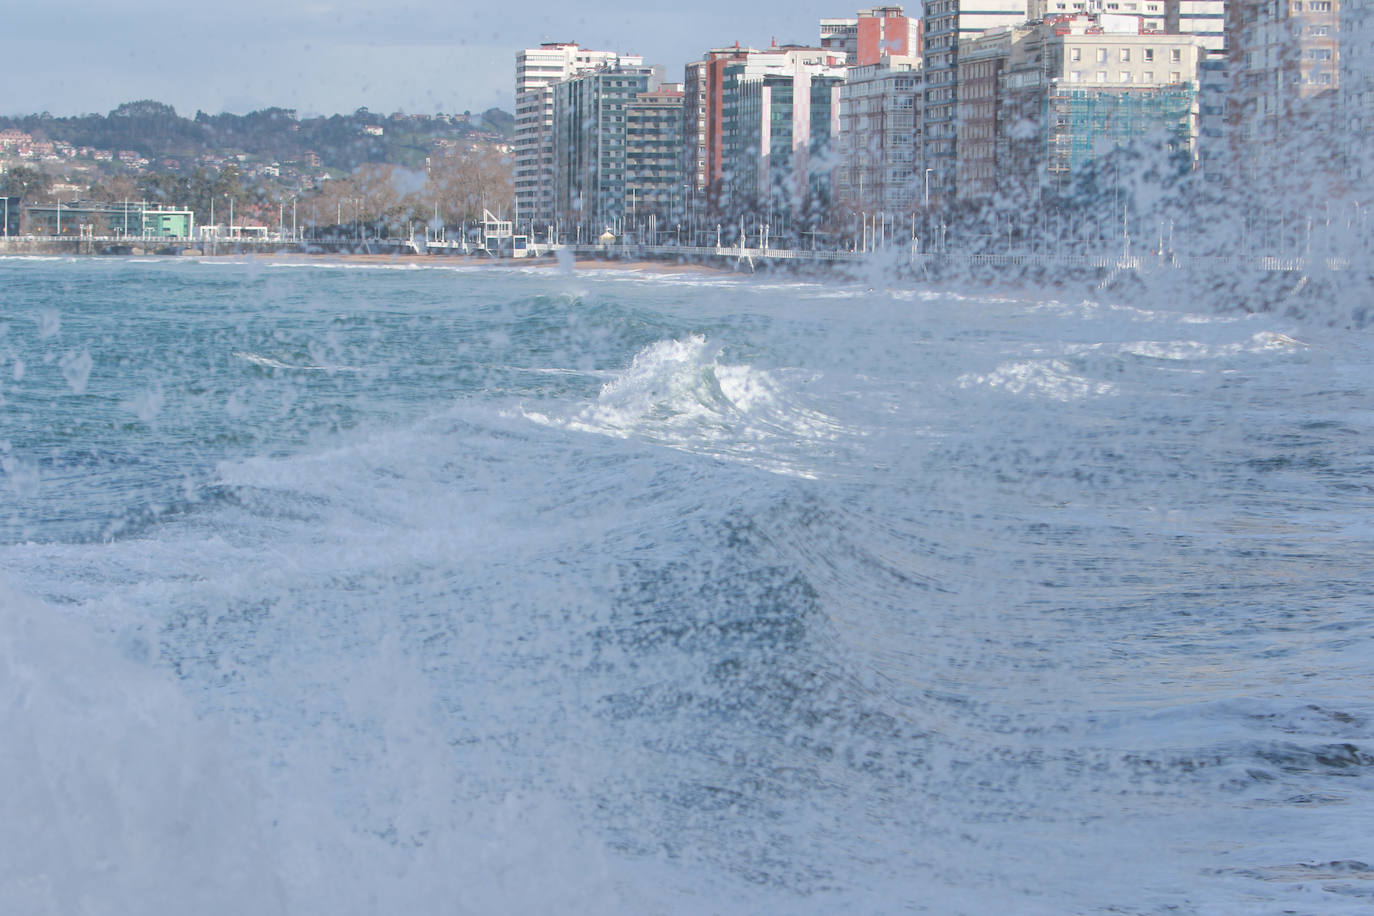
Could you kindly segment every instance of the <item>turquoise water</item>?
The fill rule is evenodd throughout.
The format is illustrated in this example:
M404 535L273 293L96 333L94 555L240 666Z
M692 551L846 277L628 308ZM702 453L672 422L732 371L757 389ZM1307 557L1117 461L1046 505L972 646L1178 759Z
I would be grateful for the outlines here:
M0 682L6 685L0 779L13 788L0 814L0 910L8 912L835 912L1355 912L1371 904L1374 736L1370 649L1372 400L1369 337L1290 317L1234 314L1208 302L1162 304L688 275L247 262L7 259L0 263Z

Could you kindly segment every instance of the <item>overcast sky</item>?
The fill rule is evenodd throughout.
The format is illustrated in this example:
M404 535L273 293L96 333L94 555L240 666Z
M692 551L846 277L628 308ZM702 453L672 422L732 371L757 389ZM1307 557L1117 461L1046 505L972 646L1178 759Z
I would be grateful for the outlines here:
M819 0L779 0L765 13L757 5L726 0L697 0L669 9L630 0L604 0L600 4L559 0L471 3L358 0L223 0L173 3L156 0L70 0L11 4L3 16L7 78L0 83L0 113L12 115L48 111L57 116L107 112L123 102L149 98L173 105L180 114L248 111L273 106L296 108L301 116L352 111L361 106L382 114L398 110L414 113L480 111L495 105L512 111L514 52L547 40L575 40L585 46L645 55L647 63L665 65L670 79L681 80L682 65L710 47L740 43L766 46L770 41L816 43L821 16L852 16L858 7Z

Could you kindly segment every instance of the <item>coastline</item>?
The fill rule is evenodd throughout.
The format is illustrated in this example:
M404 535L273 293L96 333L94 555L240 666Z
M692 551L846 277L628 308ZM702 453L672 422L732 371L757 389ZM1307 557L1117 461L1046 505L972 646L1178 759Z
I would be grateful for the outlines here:
M549 256L518 259L459 255L418 254L406 252L298 251L245 251L214 253L193 248L186 248L175 251L138 253L138 257L216 261L254 261L284 264L343 263L355 265L432 267L485 269L493 268L567 271L566 263ZM749 277L753 271L735 269L734 262L709 263L687 259L674 260L637 257L623 259L613 257L591 258L581 257L571 263L573 273L606 271L639 272L661 275L691 275L726 279ZM0 258L67 257L93 257L126 258L131 254L75 251L58 251L46 252L0 249Z
M240 259L247 258L285 263L312 263L320 261L338 262L362 265L403 265L421 267L515 268L557 271L566 268L557 258L545 257L520 259L498 258L455 255L334 253L330 252L312 253L277 253L255 254L195 255L199 259ZM572 272L595 271L623 271L662 274L690 274L713 277L748 276L725 267L686 261L653 260L641 258L620 260L610 258L584 259L572 261Z

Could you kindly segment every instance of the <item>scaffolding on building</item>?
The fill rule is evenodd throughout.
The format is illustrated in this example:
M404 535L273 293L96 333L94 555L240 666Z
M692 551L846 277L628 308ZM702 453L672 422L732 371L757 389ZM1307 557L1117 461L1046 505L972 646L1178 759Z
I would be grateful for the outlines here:
M1089 162L1114 150L1126 148L1147 138L1163 138L1163 150L1173 155L1183 151L1195 152L1196 125L1198 106L1197 87L1189 82L1170 86L1145 88L1075 88L1052 86L1043 97L1042 121L1047 127L1045 133L1047 169L1050 178L1066 182Z

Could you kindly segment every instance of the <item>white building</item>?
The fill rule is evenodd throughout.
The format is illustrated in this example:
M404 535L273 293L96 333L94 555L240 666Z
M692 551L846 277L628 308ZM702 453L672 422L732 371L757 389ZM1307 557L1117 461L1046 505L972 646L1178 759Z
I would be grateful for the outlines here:
M820 47L836 55L848 66L858 60L858 18L822 18L819 23Z
M1167 0L1165 5L1167 14L1166 26L1170 33L1199 36L1210 58L1224 58L1226 53L1226 0Z
M919 143L922 72L919 57L884 57L879 64L849 68L847 80L840 90L839 132L842 161L836 180L836 198L849 208L866 212L907 213L924 201L924 176L919 157Z
M515 95L514 180L517 222L545 223L552 218L554 209L553 85L574 76L610 66L638 67L644 65L641 57L621 55L616 52L583 49L574 42L549 42L537 47L516 52Z
M1038 20L1056 16L1070 16L1082 14L1116 17L1127 17L1138 20L1139 31L1162 32L1167 30L1167 10L1170 0L1030 0L1028 12L1030 20Z

